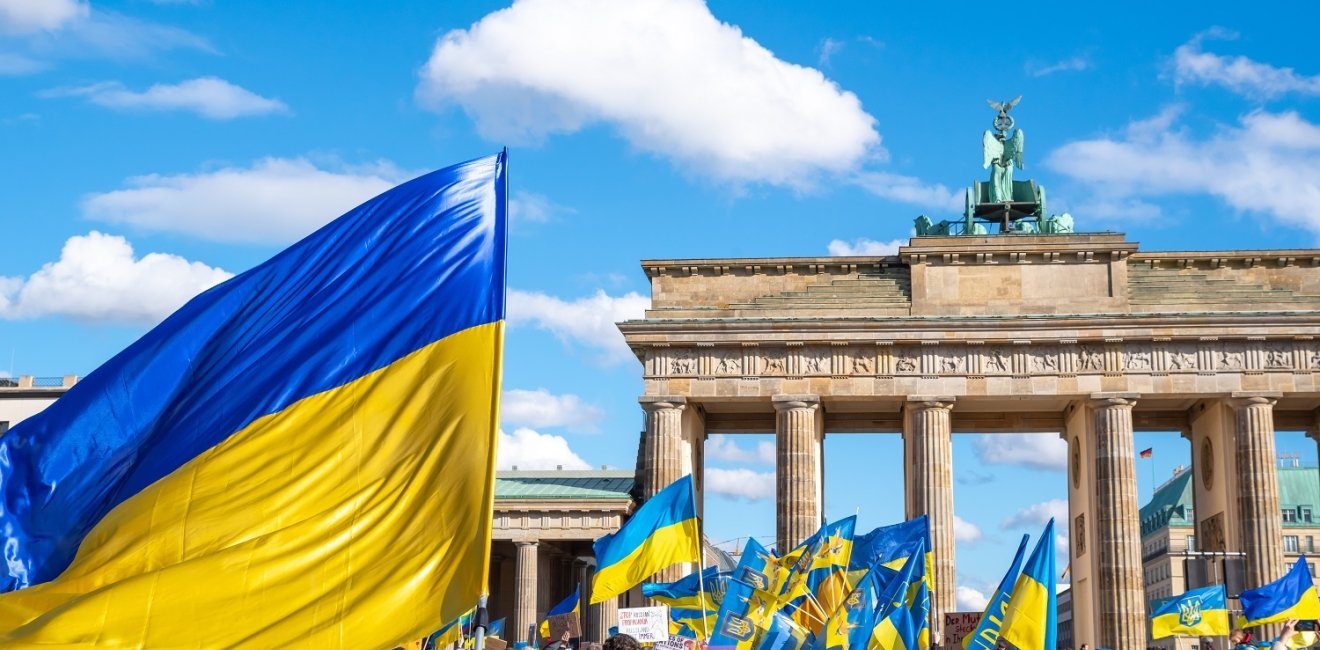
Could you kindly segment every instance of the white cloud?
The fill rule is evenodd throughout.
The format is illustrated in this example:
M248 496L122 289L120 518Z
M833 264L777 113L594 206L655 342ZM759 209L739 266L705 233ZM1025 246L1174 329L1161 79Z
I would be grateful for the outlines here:
M591 465L571 450L565 438L550 434L543 434L528 428L518 428L511 434L500 431L497 468L504 470L515 468L522 470L549 470L561 468L567 470L580 470L591 469Z
M305 158L264 158L247 168L225 167L214 171L172 175L151 174L127 179L127 188L88 196L81 205L84 217L115 223L127 224L150 230L176 232L219 241L286 243L296 240L356 206L404 180L405 174L385 161L365 168L334 165L324 170Z
M988 596L980 591L964 585L959 585L956 590L956 600L958 611L965 612L983 612L988 602Z
M519 0L510 7L487 15L469 29L451 31L438 40L417 89L418 99L428 107L459 106L474 119L480 132L488 138L506 141L533 141L555 133L573 133L596 124L611 125L637 149L664 155L683 168L731 182L759 182L804 188L819 174L849 171L869 156L884 156L874 122L853 93L843 91L817 70L784 62L732 25L719 22L702 0Z
M708 494L718 494L734 499L739 499L750 502L767 500L775 497L776 485L774 472L757 472L747 469L735 469L705 468L704 473L704 491Z
M1039 77L1061 72L1085 71L1091 67L1091 62L1085 57L1079 55L1051 63L1029 62L1025 65L1027 72L1033 76Z
M953 518L953 529L955 542L968 543L974 543L980 540L982 536L982 531L978 526L955 515Z
M1176 49L1173 58L1175 82L1205 85L1218 85L1245 97L1256 99L1268 99L1292 92L1308 95L1320 95L1320 75L1309 76L1297 73L1293 68L1287 67L1282 68L1255 61L1245 56L1229 57L1203 51L1201 46L1204 40L1211 38L1234 39L1236 35L1221 29L1214 29L1198 35Z
M705 447L705 455L709 459L738 463L755 463L765 465L774 465L776 461L776 451L774 442L762 440L758 441L754 449L750 450L745 449L735 442L736 435L720 434L713 434L708 437Z
M519 425L536 428L551 427L568 427L581 431L596 431L600 421L605 415L602 409L597 406L585 403L575 394L554 395L545 389L530 390L519 389L504 390L501 402L501 418L504 423L515 426Z
M520 190L514 190L509 198L508 212L511 223L542 223L550 221L556 214L576 212L573 209L557 204L544 195Z
M604 352L602 361L614 364L634 357L614 323L621 321L641 318L649 307L650 299L635 292L616 297L599 290L592 296L568 301L544 293L509 289L507 304L507 320L510 326L532 325L552 333L566 344L573 343Z
M59 260L45 265L25 280L18 278L0 278L0 317L8 319L34 318L55 315L68 316L80 320L154 324L202 291L231 277L228 272L170 254L152 253L136 258L129 242L124 238L93 231L87 235L70 237L64 245Z
M897 254L899 247L907 243L902 240L895 239L888 242L881 242L859 237L851 242L835 239L828 244L828 251L831 256L887 256Z
M1055 519L1055 525L1056 531L1067 528L1068 516L1068 504L1066 500L1058 499L1051 500L1035 504L1022 509L1004 520L1002 524L1003 529L1043 527L1051 518Z
M1320 138L1320 127L1293 112L1273 113L1258 110L1241 117L1237 126L1219 125L1211 136L1200 140L1175 126L1181 108L1168 107L1152 118L1131 123L1122 136L1069 142L1050 154L1046 165L1091 187L1094 195L1115 201L1171 195L1210 195L1243 212L1269 216L1284 224L1320 233Z
M0 33L15 35L41 31L51 31L56 30L75 20L86 17L91 11L88 4L79 0L0 0Z
M982 463L1014 465L1061 472L1066 471L1067 465L1067 443L1054 434L1004 434L984 434L977 437L972 444L978 458Z
M833 38L827 37L821 41L819 48L818 65L822 67L826 67L830 65L831 59L834 55L842 51L846 47L846 42Z
M0 5L50 5L63 11L47 14L49 20L59 19L58 29L17 29L18 22L9 23L9 28L18 38L10 45L42 61L43 65L51 60L84 58L128 60L148 58L160 52L181 49L195 50L213 54L218 53L207 39L178 28L140 20L109 11L91 9L87 3L76 3L79 8L70 13L66 11L71 4L65 0L35 0L31 2L20 0L0 0ZM0 34L5 31L4 15L0 14Z
M964 207L965 199L965 190L954 191L942 184L928 184L914 177L884 172L872 172L859 172L853 176L853 182L876 196L929 209L937 213L948 212L961 213Z
M81 87L51 90L41 94L48 97L80 96L97 105L115 109L139 111L190 111L210 119L223 120L276 113L289 113L288 107L281 101L260 96L246 89L215 77L201 77L174 84L156 84L144 91L135 92L116 81L99 83Z

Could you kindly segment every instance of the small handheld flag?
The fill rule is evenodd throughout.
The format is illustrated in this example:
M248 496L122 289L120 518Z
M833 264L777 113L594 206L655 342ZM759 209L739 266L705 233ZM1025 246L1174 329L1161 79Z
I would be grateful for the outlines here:
M1216 585L1209 587L1191 590L1166 602L1152 614L1152 638L1157 639L1172 636L1226 636L1230 632L1224 585Z
M594 604L623 593L642 582L657 571L679 562L699 562L702 555L694 499L694 485L691 475L685 475L647 501L634 513L620 530L596 540L594 550L598 566L593 583L590 602Z
M1018 579L1029 536L1024 534L1010 567L987 604L983 613L972 633L963 638L963 649L994 650L999 639L1001 628L1011 597L1011 592Z
M1001 629L1001 638L1021 650L1054 650L1056 635L1056 579L1054 529L1054 521L1052 517L1044 529L1013 590Z
M540 625L538 631L541 638L553 641L557 639L550 639L551 634L550 629L551 627L549 619L556 616L572 613L579 613L581 600L580 595L580 589L581 585L580 583L575 586L573 592L569 596L549 610Z

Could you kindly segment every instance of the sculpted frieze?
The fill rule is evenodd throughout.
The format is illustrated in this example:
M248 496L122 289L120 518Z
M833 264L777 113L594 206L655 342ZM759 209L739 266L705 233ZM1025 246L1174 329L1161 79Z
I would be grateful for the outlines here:
M658 376L690 377L708 373L716 377L785 377L923 375L929 376L1076 375L1111 373L1157 373L1292 372L1320 371L1320 341L1306 340L1292 341L1182 341L1062 342L1052 341L980 344L976 342L930 345L862 343L826 345L786 345L683 347L659 347L645 351L648 368Z

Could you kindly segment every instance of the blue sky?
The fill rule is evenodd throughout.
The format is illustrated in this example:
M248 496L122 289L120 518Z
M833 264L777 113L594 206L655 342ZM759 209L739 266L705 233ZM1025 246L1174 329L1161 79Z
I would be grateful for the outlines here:
M1320 55L1314 33L1320 9L1301 3L1176 7L1147 3L1081 10L1063 3L939 6L923 3L607 0L329 2L0 0L0 217L6 245L0 259L0 374L86 374L200 289L246 269L372 194L423 171L510 147L514 216L510 248L510 321L506 375L505 465L632 466L641 418L639 369L611 324L645 309L648 285L637 264L643 258L884 253L909 236L914 216L954 217L965 186L981 176L979 140L992 115L983 100L1025 95L1013 114L1028 135L1025 173L1048 188L1053 210L1072 212L1081 230L1120 230L1149 250L1312 247L1320 240ZM1035 532L1065 497L1061 445L1049 437L967 436L955 438L961 594L969 604L996 582L1020 533ZM717 541L773 533L773 467L761 452L769 436L712 439L708 531ZM893 522L902 514L898 437L851 435L828 439L826 507L831 517L860 512L864 526ZM1136 447L1156 449L1138 468L1142 496L1189 457L1185 441L1173 434L1141 434ZM1315 461L1315 445L1295 433L1280 433L1278 447Z

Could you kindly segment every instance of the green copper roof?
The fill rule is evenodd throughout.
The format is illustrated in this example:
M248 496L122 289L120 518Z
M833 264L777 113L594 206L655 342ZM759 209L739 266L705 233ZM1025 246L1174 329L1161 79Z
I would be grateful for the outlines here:
M1192 472L1186 470L1158 489L1152 499L1140 509L1140 517L1143 537L1168 526L1189 527L1193 525L1193 495ZM1320 524L1320 469L1280 467L1277 474L1278 478L1281 509L1295 509L1305 507L1312 509L1313 522L1285 522L1283 527L1315 527Z
M579 470L518 471L497 471L495 487L495 500L516 499L613 499L628 500L635 483L634 472L630 470Z
M1184 471L1159 488L1154 495L1151 501L1140 509L1140 518L1143 537L1168 525L1190 526L1194 523L1188 515L1192 514L1193 492L1191 471Z

